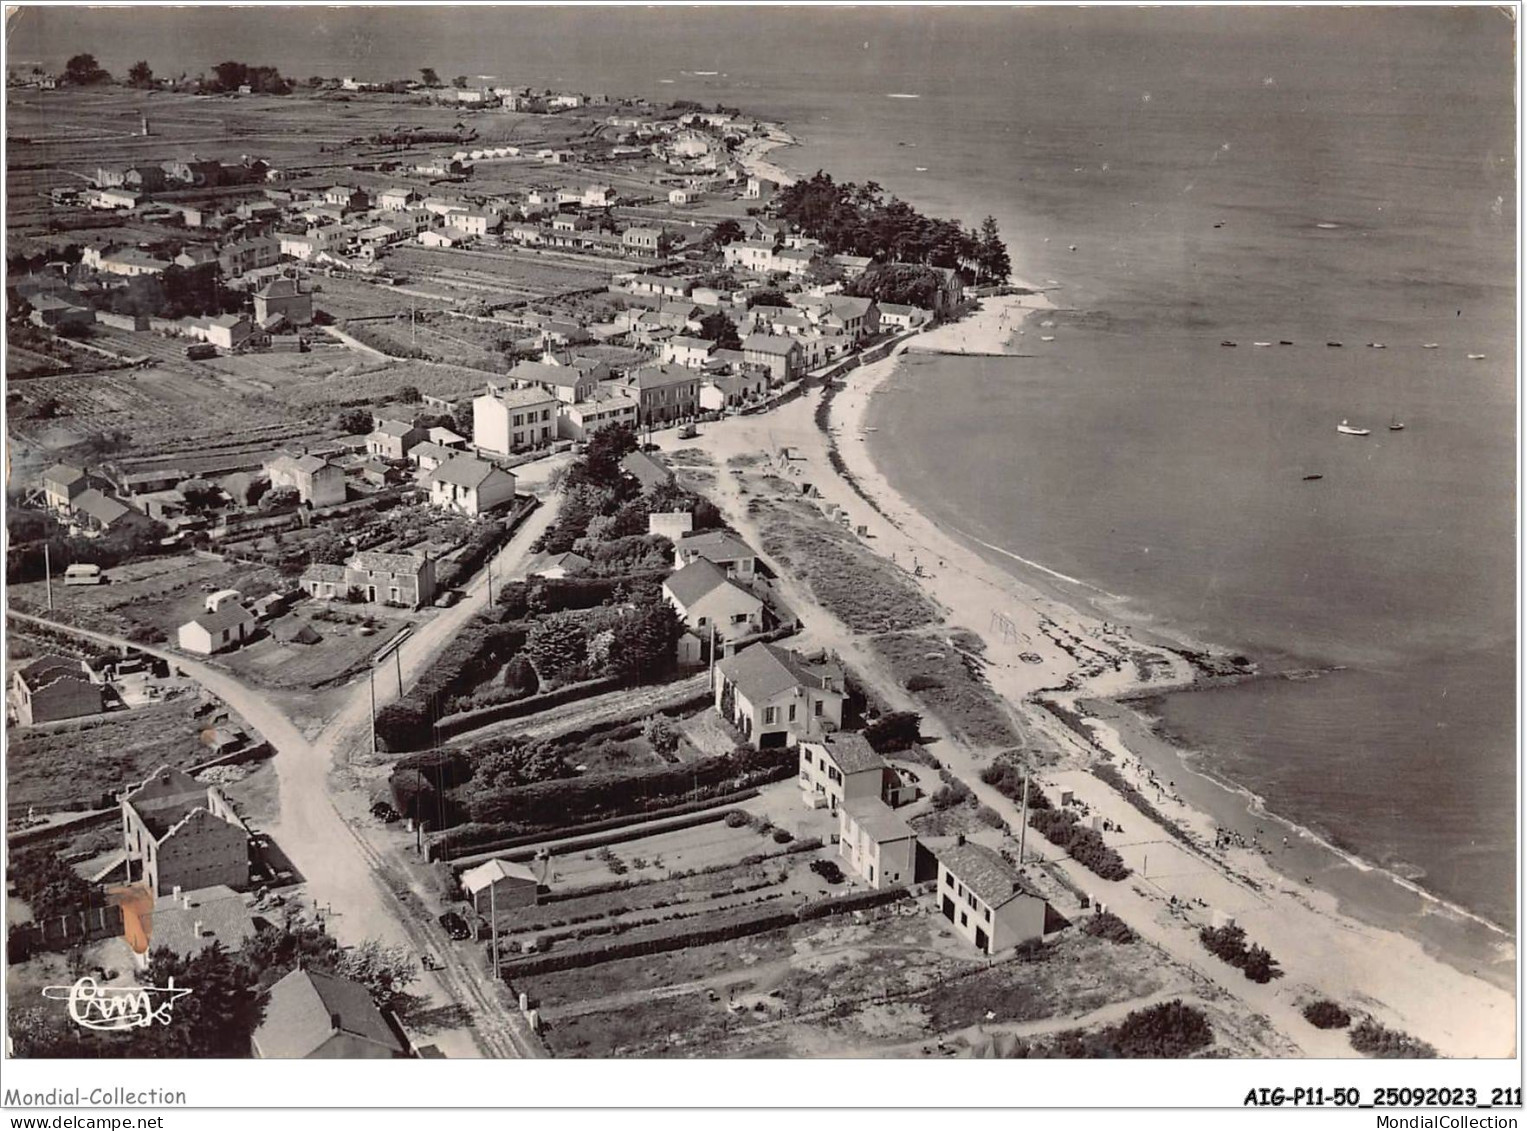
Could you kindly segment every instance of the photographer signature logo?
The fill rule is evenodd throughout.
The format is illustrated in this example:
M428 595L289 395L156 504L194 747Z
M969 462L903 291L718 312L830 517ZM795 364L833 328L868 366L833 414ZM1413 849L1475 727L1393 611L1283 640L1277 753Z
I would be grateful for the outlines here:
M124 1031L156 1024L167 1024L172 1020L174 1002L192 992L189 988L177 988L172 976L165 987L143 986L100 986L93 977L85 976L69 986L46 986L41 995L49 1000L67 1000L69 1016L81 1027L98 1031Z

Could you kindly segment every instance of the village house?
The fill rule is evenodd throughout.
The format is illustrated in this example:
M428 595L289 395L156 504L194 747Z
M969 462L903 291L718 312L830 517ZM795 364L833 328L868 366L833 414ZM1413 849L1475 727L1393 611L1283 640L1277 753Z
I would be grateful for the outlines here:
M539 883L533 870L524 864L496 858L461 872L460 883L463 892L471 903L476 914L487 921L495 911L501 914L516 908L535 906L538 899Z
M744 269L759 274L765 274L782 269L777 265L775 247L772 243L753 240L742 240L727 244L723 250L723 259L726 266Z
M713 679L714 705L723 718L739 728L748 742L760 749L790 745L841 727L844 698L844 671L834 663L809 661L792 651L769 643L756 643L716 663Z
M753 176L748 178L744 194L744 199L765 201L771 199L778 188L777 183L767 178Z
M276 278L253 295L255 320L263 325L272 316L281 315L291 326L304 326L312 323L312 294L302 292L299 280L288 278Z
M488 391L473 400L473 440L476 448L499 455L507 455L546 446L556 437L559 399L538 387L498 389L490 385Z
M761 397L767 392L769 386L768 375L763 370L747 370L739 373L709 377L702 384L700 391L700 404L702 409L708 411L721 411L738 408Z
M134 901L124 902L124 934L139 970L147 968L152 951L164 948L183 958L190 958L210 946L219 945L227 952L235 952L258 931L243 895L224 884L215 884L204 888L187 890L178 887L154 900L144 913L136 914Z
M366 986L334 975L298 967L270 988L261 1023L251 1037L251 1054L256 1059L400 1059L410 1057L409 1046L396 1027L374 1003Z
M312 507L332 506L346 501L345 473L341 467L325 458L311 454L283 452L264 465L273 489L285 487L296 490L300 501Z
M676 364L689 368L698 369L702 368L716 348L716 342L706 339L680 335L669 339L664 343L662 358L664 362Z
M423 246L435 248L454 248L466 245L472 240L472 235L463 228L450 225L441 228L421 230L416 237L416 242Z
M669 512L651 512L648 516L648 534L664 537L675 543L693 529L693 513L686 511L671 511Z
M151 193L160 191L165 187L166 179L165 171L161 167L154 165L133 165L119 168L98 167L95 179L96 186L100 188L123 188L140 192Z
M742 342L742 351L746 364L757 368L768 374L771 383L782 384L794 379L804 371L803 352L799 343L791 337L769 334L749 334Z
M638 414L638 403L634 398L612 389L601 387L595 389L589 399L576 403L563 405L558 420L558 437L582 442L607 427L622 425L636 426Z
M223 275L228 278L234 278L249 272L276 265L281 259L280 241L268 236L259 236L234 241L221 247L218 254L218 261Z
M706 655L711 641L730 642L756 635L763 629L763 601L729 579L721 569L701 558L670 575L662 584L663 594L679 615L688 631L680 641L680 662L697 663Z
M587 558L573 551L543 557L527 569L527 576L560 579L586 570L593 563Z
M551 394L565 404L577 403L590 397L599 384L598 366L589 367L555 364L542 361L520 361L506 374L510 383L517 389L535 388Z
M82 260L88 266L95 266L101 273L131 278L161 274L172 265L170 261L158 258L138 248L127 247L104 252L94 249L86 253Z
M93 308L79 303L72 302L55 294L42 293L37 295L30 300L32 311L27 319L35 326L57 330L80 328L94 324L97 320L97 313Z
M136 208L142 198L138 192L122 188L120 189L102 189L89 193L87 199L90 208L102 210L131 210Z
M639 451L633 451L625 455L620 462L620 468L623 474L636 481L644 492L667 486L674 481L674 474L671 469L648 453Z
M82 661L47 654L17 669L13 676L10 699L19 725L29 726L102 713L106 710L105 690L103 685L93 682Z
M502 215L496 211L488 210L484 211L472 211L452 214L450 221L451 225L464 231L469 235L481 237L498 230L502 224Z
M611 186L602 184L595 184L584 187L580 203L584 208L607 208L614 205L618 194Z
M408 457L418 468L421 473L426 476L460 453L457 451L431 440L426 440L416 445L411 449Z
M877 798L857 798L846 802L839 809L839 855L852 871L864 879L871 887L878 890L915 883L918 846L916 834L905 821Z
M220 885L239 891L249 886L249 831L217 786L205 786L183 772L164 765L142 784L121 795L123 843L127 860L140 862L143 881L156 899L178 890L195 890Z
M419 552L391 553L364 551L353 556L346 564L346 592L352 588L359 591L363 600L416 609L428 604L435 596L435 562L429 554Z
M71 514L75 525L87 532L110 533L114 530L145 526L149 520L145 515L125 504L122 500L92 488L81 493L73 501Z
M932 320L932 312L923 308L911 305L885 303L878 304L880 326L897 331L914 329L926 324Z
M755 551L730 531L712 530L686 536L675 544L675 566L679 569L695 560L703 558L723 568L729 577L749 579L757 572L757 556Z
M226 314L208 318L189 319L182 327L185 336L206 342L223 350L232 351L248 342L256 333L254 325L244 316L235 314Z
M632 227L624 230L621 234L622 249L629 255L633 255L656 258L661 256L664 234L662 230L644 227Z
M900 802L902 786L900 777L874 750L862 735L855 733L834 733L802 744L799 783L806 805L813 809L825 807L835 813L844 802L870 800L893 805Z
M325 203L340 207L347 212L366 211L369 207L369 198L364 190L356 187L337 185L325 189L321 195Z
M315 228L302 233L281 232L276 235L279 255L305 261L310 260L319 253L329 249L333 240L333 233L321 228Z
M696 189L687 187L679 187L671 190L668 194L668 203L673 206L686 206L698 203L702 196L701 192Z
M689 295L692 289L691 281L684 278L641 274L637 274L619 285L621 289L635 295L650 295L666 298L682 299Z
M614 383L638 401L639 425L658 424L694 415L699 411L698 396L700 377L694 370L667 364L650 364L638 368Z
M178 642L181 650L203 655L210 655L240 646L256 627L255 617L235 600L211 612L202 612L178 628Z
M376 421L374 429L367 437L367 450L371 455L384 459L401 461L406 458L411 449L426 438L427 432L410 421L395 419L381 419Z
M1016 870L1000 854L959 835L954 845L935 850L938 861L937 903L941 912L959 934L985 954L993 954L1028 941L1044 938L1047 906L1043 899L1025 893Z
M475 517L512 502L515 498L515 479L514 475L472 455L458 454L430 474L428 481L431 505Z
M378 196L378 207L383 211L393 212L406 210L421 199L413 189L406 187L394 187L383 190Z
M56 464L44 471L41 478L44 497L47 506L54 510L66 512L72 510L74 501L87 490L92 489L92 480L85 470L62 464Z

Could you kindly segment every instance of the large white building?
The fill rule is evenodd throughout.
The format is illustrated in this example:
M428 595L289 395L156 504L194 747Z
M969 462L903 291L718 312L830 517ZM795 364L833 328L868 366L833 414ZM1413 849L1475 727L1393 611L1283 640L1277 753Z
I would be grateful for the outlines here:
M552 442L557 436L559 400L538 387L501 390L491 387L488 392L473 400L473 421L474 443L479 449L496 454L507 455L544 446Z

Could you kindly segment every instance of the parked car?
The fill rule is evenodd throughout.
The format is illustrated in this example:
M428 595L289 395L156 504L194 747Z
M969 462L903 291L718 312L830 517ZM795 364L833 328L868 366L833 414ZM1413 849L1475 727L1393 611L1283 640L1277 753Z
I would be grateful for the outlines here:
M458 603L462 595L461 591L456 589L448 589L439 594L435 599L433 603L437 608L449 608Z
M64 585L98 585L108 581L106 576L99 565L91 564L75 564L67 567L65 571L64 580Z
M829 883L836 884L844 881L844 875L841 869L833 862L819 859L811 862L810 869Z
M185 357L189 360L203 360L218 357L217 348L210 343L198 343L185 347Z
M440 924L450 938L454 940L464 940L470 938L472 933L465 919L458 913L454 911L448 911L439 916Z
M397 821L401 815L386 801L377 801L371 808L372 815L385 823L391 823Z
M694 424L690 423L682 426L678 434L680 439L690 439L698 436L698 430Z

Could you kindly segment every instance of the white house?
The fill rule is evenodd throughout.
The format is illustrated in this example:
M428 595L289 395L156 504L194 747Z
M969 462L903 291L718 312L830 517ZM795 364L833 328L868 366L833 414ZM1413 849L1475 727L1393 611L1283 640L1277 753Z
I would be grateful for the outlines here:
M767 643L756 643L715 664L713 680L714 703L719 714L741 730L747 740L759 749L784 746L841 728L844 694L844 672L834 662L809 660L792 651Z
M662 590L666 599L673 605L697 644L706 647L713 638L720 644L757 634L763 628L763 602L750 592L729 579L720 568L702 558L671 574L663 583Z
M515 500L515 475L472 455L459 454L431 472L428 479L431 502L435 506L475 517Z
M899 778L862 735L855 733L833 733L802 743L798 783L808 808L828 808L835 813L845 802L870 800L884 803L888 777L899 787Z
M208 655L239 646L255 628L255 617L236 602L229 602L215 612L199 614L178 629L178 644L184 651Z
M490 391L475 398L473 402L474 445L484 451L506 455L547 445L556 437L558 429L558 399L540 388L495 389L490 386Z
M722 567L727 576L742 579L752 578L757 568L757 556L755 551L740 539L726 531L713 530L687 536L675 543L675 567L681 567L702 558Z
M716 349L716 343L710 340L688 336L677 336L667 340L663 344L662 360L666 363L676 364L695 369L702 368Z
M872 888L879 889L911 884L915 881L918 840L915 833L905 821L878 799L860 799L847 802L839 810L839 854L851 870L864 879Z
M1024 891L1017 872L998 852L966 840L962 834L953 846L938 849L938 882L936 898L940 911L958 933L983 953L992 954L1027 941L1044 938L1046 918L1046 901Z

